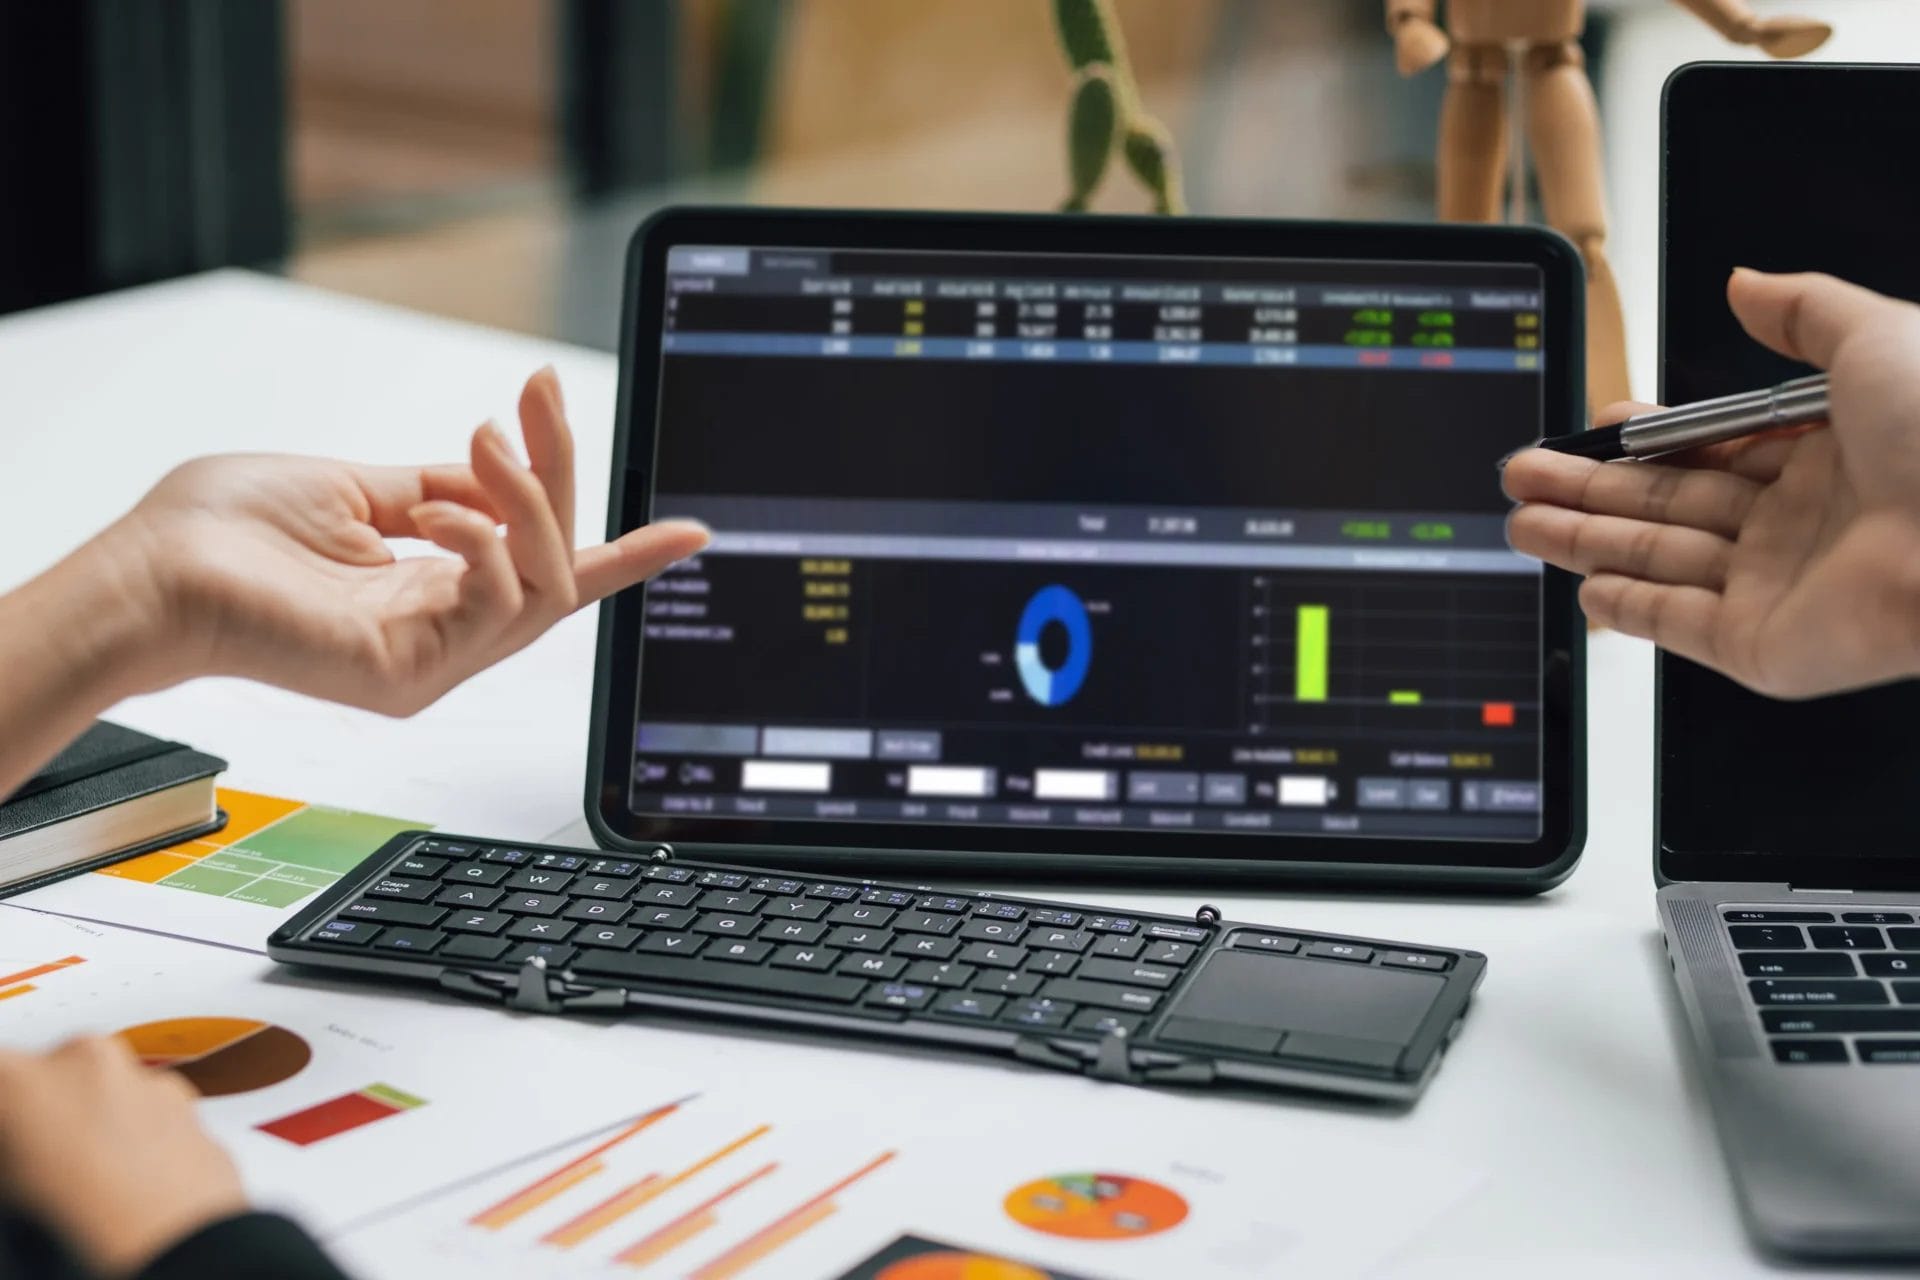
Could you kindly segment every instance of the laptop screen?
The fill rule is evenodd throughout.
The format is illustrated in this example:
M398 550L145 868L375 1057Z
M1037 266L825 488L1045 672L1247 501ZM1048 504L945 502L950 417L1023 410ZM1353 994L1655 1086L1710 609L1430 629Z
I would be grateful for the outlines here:
M1662 397L1676 403L1761 387L1810 371L1753 343L1733 320L1725 301L1726 279L1737 264L1778 271L1817 270L1920 301L1920 111L1920 70L1897 68L1755 65L1704 66L1680 72L1669 87L1666 111ZM1661 656L1659 835L1664 872L1675 879L1781 879L1808 885L1852 886L1882 876L1916 877L1920 850L1920 818L1911 801L1920 767L1920 684L1907 683L1793 704L1759 697L1688 661Z
M629 805L636 815L740 819L1532 841L1542 834L1542 571L1505 546L1503 502L1491 461L1543 431L1542 271L1528 264L1195 258L678 245L667 250L653 514L699 518L716 533L711 549L658 580L648 592Z

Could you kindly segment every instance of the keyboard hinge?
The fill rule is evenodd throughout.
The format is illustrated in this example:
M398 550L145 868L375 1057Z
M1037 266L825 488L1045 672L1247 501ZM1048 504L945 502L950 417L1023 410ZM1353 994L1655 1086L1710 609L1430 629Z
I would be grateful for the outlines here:
M1215 1074L1211 1063L1190 1059L1172 1059L1144 1064L1136 1062L1124 1030L1116 1028L1099 1041L1091 1058L1064 1051L1040 1036L1024 1034L1014 1045L1015 1056L1024 1061L1057 1069L1079 1072L1104 1081L1129 1084L1166 1083L1210 1083Z
M439 984L444 990L467 997L498 1000L508 1007L529 1013L552 1014L576 1012L625 1010L626 1006L625 988L607 988L566 981L563 976L550 974L543 958L529 957L513 976L445 970L440 976Z

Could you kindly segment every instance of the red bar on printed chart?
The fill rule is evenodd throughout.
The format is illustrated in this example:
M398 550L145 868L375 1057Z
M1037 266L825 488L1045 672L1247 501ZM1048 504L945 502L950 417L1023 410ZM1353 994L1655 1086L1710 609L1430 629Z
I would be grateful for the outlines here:
M300 1146L310 1145L403 1112L426 1105L425 1101L382 1084L376 1084L257 1126L259 1130Z
M1513 704L1506 702L1487 702L1483 704L1482 715L1483 725L1490 727L1512 727L1515 722L1515 709Z

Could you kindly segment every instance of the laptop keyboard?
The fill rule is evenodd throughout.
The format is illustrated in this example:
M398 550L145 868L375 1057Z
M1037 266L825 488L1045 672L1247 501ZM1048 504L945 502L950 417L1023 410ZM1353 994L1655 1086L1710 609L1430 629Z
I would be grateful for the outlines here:
M1887 909L1858 911L1722 908L1722 917L1775 1060L1787 1065L1861 1064L1880 1065L1920 1064L1920 906L1910 910Z

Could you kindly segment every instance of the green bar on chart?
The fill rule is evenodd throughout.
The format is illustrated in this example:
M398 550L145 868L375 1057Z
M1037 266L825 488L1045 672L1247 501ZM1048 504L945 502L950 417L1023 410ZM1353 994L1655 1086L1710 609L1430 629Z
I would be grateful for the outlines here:
M1323 702L1327 699L1328 679L1329 612L1326 605L1300 605L1297 610L1296 649L1296 699L1301 702Z
M1389 693L1389 703L1396 705L1419 705L1423 699L1420 692L1416 690L1394 690Z

